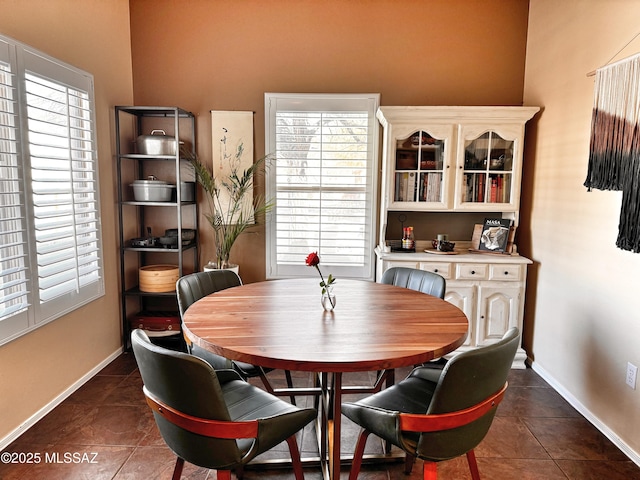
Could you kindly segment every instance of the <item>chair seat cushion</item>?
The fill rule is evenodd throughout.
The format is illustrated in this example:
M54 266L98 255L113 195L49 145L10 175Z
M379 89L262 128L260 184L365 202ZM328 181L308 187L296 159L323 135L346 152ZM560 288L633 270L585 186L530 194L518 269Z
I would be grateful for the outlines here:
M191 347L191 354L204 360L212 366L216 370L233 368L232 361L223 357L215 354L197 345L193 344Z
M285 413L297 411L301 409L265 391L242 380L234 380L221 385L225 401L232 421L240 421L251 420L279 415Z
M406 413L425 414L438 382L416 376L409 376L408 378L376 394L357 402L358 405L364 405L371 406L386 410Z
M370 431L379 437L405 449L414 450L421 434L413 432L405 432L401 439L397 427L397 413L403 413L422 414L426 413L437 384L439 371L431 370L422 376L414 375L415 371L403 381L355 403L343 403L342 411L346 417L358 424L365 424ZM432 380L423 377L432 376Z
M249 378L258 377L260 374L260 367L255 365L239 361L232 361L233 367L238 372L245 378ZM274 369L266 368L262 368L265 373L272 371Z
M230 360L224 357L211 352L194 344L191 347L191 351L190 353L208 362L216 370L233 368L235 370L244 378L258 377L260 373L259 371L260 367L248 363ZM264 373L273 370L265 368Z
M277 423L276 429L273 424L268 428L260 429L258 436L259 447L255 454L261 453L271 448L298 431L316 417L316 410L309 408L302 409L242 380L232 380L221 385L223 396L228 409L231 420L236 421L260 420L261 425L271 423ZM239 439L238 446L243 454L249 451L253 442L249 439Z

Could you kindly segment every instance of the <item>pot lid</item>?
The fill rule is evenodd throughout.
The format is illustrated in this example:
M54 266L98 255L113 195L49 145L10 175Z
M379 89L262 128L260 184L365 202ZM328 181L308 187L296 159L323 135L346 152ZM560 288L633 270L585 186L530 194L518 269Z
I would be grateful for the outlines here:
M166 185L167 183L166 181L162 181L157 179L158 178L153 175L149 175L146 180L135 180L132 185Z
M172 140L176 138L166 134L165 130L157 129L153 129L149 135L142 134L137 137L137 140L142 141L148 141L146 140L157 141ZM184 141L180 140L178 143L181 145L184 145Z

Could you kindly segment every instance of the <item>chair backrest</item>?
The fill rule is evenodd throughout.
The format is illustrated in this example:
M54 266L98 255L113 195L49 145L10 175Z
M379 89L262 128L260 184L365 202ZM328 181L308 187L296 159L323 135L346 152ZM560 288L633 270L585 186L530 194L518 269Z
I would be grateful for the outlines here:
M519 330L515 327L507 331L501 340L496 343L458 354L451 359L444 368L432 397L427 414L439 414L462 410L474 406L499 391L505 385L517 349L520 343ZM436 460L450 458L463 454L477 446L487 433L495 415L495 408L488 413L467 425L455 429L421 434L418 445L418 452L425 458Z
M433 272L404 267L391 267L384 272L379 283L398 286L435 296L443 299L445 294L446 286L446 282L443 277Z
M144 385L145 391L161 402L178 411L193 416L208 419L226 421L231 420L216 373L208 363L192 355L171 350L152 344L144 331L136 328L131 336L133 350ZM154 411L155 420L165 442L178 456L191 463L212 468L238 463L241 458L241 453L235 440L211 438L192 433L170 422Z
M189 306L198 300L212 293L229 288L242 285L241 279L234 271L221 269L194 273L184 276L178 279L176 286L178 305L181 318Z
M198 300L212 293L229 288L242 285L240 277L234 272L230 270L221 269L194 273L183 276L176 283L177 300L181 319L188 308ZM220 356L194 344L188 346L189 352L205 360L216 369L228 369L232 368L232 362L224 357Z

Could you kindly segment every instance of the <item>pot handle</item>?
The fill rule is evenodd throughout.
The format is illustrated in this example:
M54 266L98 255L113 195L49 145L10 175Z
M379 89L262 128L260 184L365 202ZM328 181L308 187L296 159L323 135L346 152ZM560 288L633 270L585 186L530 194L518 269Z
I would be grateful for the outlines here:
M165 136L166 136L166 132L164 130L160 129L155 129L151 131L151 135L154 135L159 134Z

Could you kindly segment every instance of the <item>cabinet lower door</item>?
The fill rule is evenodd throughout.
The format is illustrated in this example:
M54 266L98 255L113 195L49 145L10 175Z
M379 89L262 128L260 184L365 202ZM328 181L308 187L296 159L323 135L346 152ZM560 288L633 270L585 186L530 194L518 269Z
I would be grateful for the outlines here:
M477 345L489 344L500 340L506 331L510 328L514 326L521 328L518 324L521 289L513 286L485 287L483 286L479 288L479 303L477 341Z
M445 296L445 300L457 307L464 312L469 322L469 328L467 337L463 345L466 346L474 346L476 343L476 327L474 323L475 314L474 307L476 304L476 286L462 286L451 283L448 284Z

